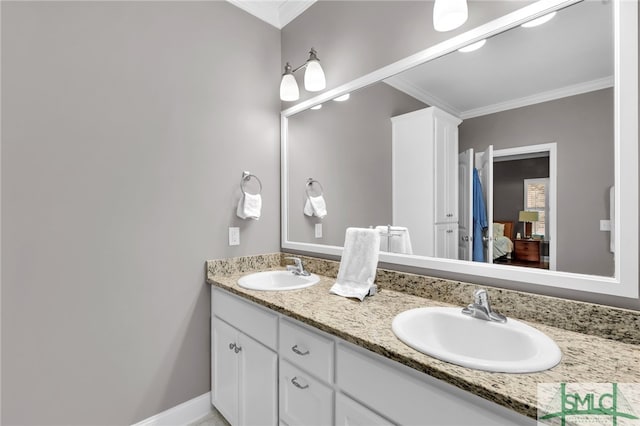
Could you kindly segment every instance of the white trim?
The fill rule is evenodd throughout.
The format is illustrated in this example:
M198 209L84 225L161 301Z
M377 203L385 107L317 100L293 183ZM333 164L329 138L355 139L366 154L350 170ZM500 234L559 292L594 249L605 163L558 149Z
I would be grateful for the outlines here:
M279 29L281 29L296 18L317 1L318 0L285 0L279 7Z
M317 1L315 0L291 0L269 1L245 0L227 0L228 2L254 16L275 27L281 29Z
M503 149L498 150L494 150L494 163L497 158L514 157L520 159L530 155L532 159L534 154L548 153L549 159L549 173L547 231L550 257L549 261L549 271L557 271L557 178L557 143L550 143L533 145Z
M196 421L208 415L212 412L211 397L211 391L150 417L135 424L132 426L168 426L187 425Z
M396 89L403 92L428 105L437 107L453 115L457 118L461 118L461 112L454 107L422 88L413 84L413 83L399 75L388 78L383 82Z
M490 114L531 105L580 94L615 86L614 85L614 77L610 76L603 78L577 84L529 96L468 110L461 113L461 118L466 119Z
M384 80L385 83L431 106L435 106L444 110L462 119L467 119L513 109L550 101L580 94L612 87L614 86L614 76L610 76L590 81L580 83L520 98L467 110L462 111L439 98L421 87L417 86L400 75L397 75Z
M380 253L379 261L449 273L464 274L471 280L476 276L544 286L633 298L639 298L638 272L639 235L638 204L638 1L613 0L615 35L614 39L615 61L614 87L615 195L615 235L616 257L614 277L606 277L520 267L388 253ZM386 79L398 73L458 49L466 45L514 27L527 21L578 2L580 0L541 0L502 17L445 41L308 100L304 101L281 112L283 129L281 143L282 167L282 248L320 254L340 255L343 248L289 241L287 231L287 198L286 189L288 185L287 160L287 117L339 96Z

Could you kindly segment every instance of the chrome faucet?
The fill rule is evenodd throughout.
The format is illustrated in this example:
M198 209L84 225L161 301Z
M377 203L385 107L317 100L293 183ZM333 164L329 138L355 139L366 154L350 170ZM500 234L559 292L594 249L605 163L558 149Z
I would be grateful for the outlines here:
M474 292L474 303L470 304L465 308L463 308L462 313L472 317L488 321L492 321L501 323L505 323L508 319L506 317L492 310L489 300L488 294L485 289L479 289Z
M293 260L294 264L295 265L287 265L286 267L287 271L291 271L294 275L304 276L308 276L311 275L310 272L306 271L303 266L302 261L300 258L296 257L287 257L284 259L288 259Z

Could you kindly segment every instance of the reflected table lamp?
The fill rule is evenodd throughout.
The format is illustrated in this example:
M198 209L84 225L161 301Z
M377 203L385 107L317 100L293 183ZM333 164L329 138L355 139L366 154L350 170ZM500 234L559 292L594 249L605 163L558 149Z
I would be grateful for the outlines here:
M535 222L539 220L539 213L536 211L519 211L519 221L524 222L523 229L525 238L531 238L532 232L532 222Z

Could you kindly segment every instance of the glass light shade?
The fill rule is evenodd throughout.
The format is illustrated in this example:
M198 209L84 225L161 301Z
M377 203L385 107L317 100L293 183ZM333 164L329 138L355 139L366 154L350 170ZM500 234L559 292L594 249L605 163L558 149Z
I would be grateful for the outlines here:
M556 12L555 11L532 20L525 23L521 25L521 27L528 28L530 28L538 26L543 24L551 20L556 14Z
M343 102L349 99L350 97L350 93L347 93L347 94L334 98L333 100L337 102Z
M318 110L322 108L322 104L319 104L310 108L312 110Z
M297 83L293 74L283 74L280 87L280 99L283 101L295 101L299 99L299 91Z
M466 0L436 0L435 2L433 14L433 24L436 31L443 32L455 29L461 26L468 19L468 9Z
M315 60L308 60L307 63L304 76L304 81L305 89L311 92L315 92L323 90L326 86L326 82L324 73L319 61Z

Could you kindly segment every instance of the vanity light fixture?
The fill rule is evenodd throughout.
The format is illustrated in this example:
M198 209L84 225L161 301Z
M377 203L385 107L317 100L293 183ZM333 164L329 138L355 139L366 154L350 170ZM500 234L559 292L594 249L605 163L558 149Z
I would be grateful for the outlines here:
M470 52L477 50L484 46L486 42L486 39L483 39L479 41L458 49L459 52L467 53Z
M543 24L549 21L555 16L557 12L555 11L532 20L525 23L521 25L521 27L526 28L530 28L538 26Z
M318 110L322 108L322 104L317 104L319 105L316 105L310 108L312 110Z
M285 71L282 77L280 88L280 99L283 101L295 101L299 99L299 91L297 83L293 74L300 69L305 68L304 80L305 90L312 92L322 91L326 86L326 81L324 73L314 48L310 48L309 59L299 67L292 69L291 65L287 62L285 66Z
M436 31L444 32L456 29L466 22L468 15L468 8L466 0L435 0L433 15L433 24Z
M342 95L333 99L334 101L338 102L342 102L348 100L350 97L350 93L348 93L343 95Z

